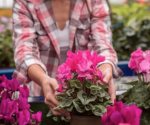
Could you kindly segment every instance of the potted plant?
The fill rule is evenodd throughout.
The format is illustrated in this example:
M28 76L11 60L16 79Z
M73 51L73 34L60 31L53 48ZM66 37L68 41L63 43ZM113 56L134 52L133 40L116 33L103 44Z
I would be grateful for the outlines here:
M29 91L27 87L28 86L22 85L15 79L8 80L5 76L1 76L0 79L0 124L3 125L39 125L41 121L42 113L40 112L34 113L30 111L30 105L28 102Z
M128 90L128 91L123 94L119 96L119 99L123 100L125 103L129 104L134 103L141 108L142 108L143 112L141 121L141 125L146 125L150 124L149 116L150 114L150 50L144 51L140 50L142 49L138 49L132 53L129 62L129 67L137 73L138 79L137 81L133 81L126 84L131 84L133 87Z
M87 51L79 51L73 54L70 50L67 54L68 58L67 56L66 62L59 66L57 74L58 81L60 82L59 94L57 95L60 105L56 108L60 109L64 109L70 112L71 114L71 125L92 125L92 124L96 125L100 125L100 115L101 117L104 112L106 112L106 106L110 105L111 104L110 97L107 91L107 87L99 83L102 81L103 77L102 73L97 67L98 63L102 62L106 59L102 56L96 54L98 53Z

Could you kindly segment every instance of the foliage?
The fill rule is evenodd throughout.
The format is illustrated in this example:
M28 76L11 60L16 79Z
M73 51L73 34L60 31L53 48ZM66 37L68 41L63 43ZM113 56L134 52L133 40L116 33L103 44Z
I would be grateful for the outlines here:
M97 65L99 61L100 62L104 61L104 57L100 56L99 57L96 53L92 53L89 51L79 51L76 53L69 52L67 53L68 57L65 63L61 65L58 69L58 73L57 75L58 79L62 84L61 89L61 93L59 93L57 97L60 103L58 107L56 108L61 109L65 109L70 112L77 114L84 115L92 115L101 116L106 110L106 106L110 104L111 104L110 97L105 86L98 83L99 80L102 80L102 76L101 71L97 69Z
M0 63L0 68L9 67L14 67L13 54L12 39L12 28L11 19L6 17L1 17L0 20L0 58L1 56Z
M11 125L37 125L41 122L41 118L42 114L41 112L34 113L30 111L30 106L28 103L29 90L28 90L27 86L23 85L23 86L19 84L19 82L15 79L8 80L5 76L1 76L0 79L0 123Z
M140 107L144 109L149 109L150 107L150 85L148 85L143 82L138 81L134 81L129 84L131 84L134 86L122 95L120 96L121 100L122 100L128 104L134 103L138 105Z
M150 10L149 6L142 5L138 4L132 4L130 5L125 5L121 6L113 7L112 21L113 27L112 26L113 34L113 44L118 54L119 60L128 60L131 52L140 47L145 50L150 48L150 35L149 37L150 32L150 18L149 16Z

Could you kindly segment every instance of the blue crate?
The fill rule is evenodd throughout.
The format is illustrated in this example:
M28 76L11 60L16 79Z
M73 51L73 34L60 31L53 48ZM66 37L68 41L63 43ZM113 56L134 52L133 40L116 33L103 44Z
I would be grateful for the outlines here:
M15 69L13 68L10 68L6 69L0 69L0 76L4 75L9 79L13 78L12 77L12 75Z
M123 72L123 76L135 76L135 72L134 74L133 70L131 70L128 66L128 61L119 61L118 66L122 71Z

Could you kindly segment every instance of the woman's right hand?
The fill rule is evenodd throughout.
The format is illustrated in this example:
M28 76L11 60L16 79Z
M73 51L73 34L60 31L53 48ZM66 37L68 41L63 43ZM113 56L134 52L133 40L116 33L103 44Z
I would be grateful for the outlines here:
M59 106L58 105L58 102L56 98L55 93L58 87L58 84L56 79L52 78L51 78L48 76L47 76L42 83L41 86L45 99L45 103L47 104L54 115L61 115L61 111L55 109L55 107Z
M45 98L45 102L49 107L53 115L61 115L67 117L69 117L69 113L66 111L62 109L63 110L59 110L55 108L58 106L58 102L56 98L56 95L55 95L57 88L58 90L58 85L57 80L53 78L47 77L43 82L41 88L42 86L43 93Z

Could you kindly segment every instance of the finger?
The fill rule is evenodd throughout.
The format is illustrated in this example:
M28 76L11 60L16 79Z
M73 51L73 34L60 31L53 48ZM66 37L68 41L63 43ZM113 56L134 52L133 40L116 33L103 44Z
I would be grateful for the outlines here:
M112 77L112 66L109 64L102 64L99 68L101 71L103 75L103 83L107 83L107 85Z
M116 89L115 85L113 81L113 79L111 79L108 85L109 89L108 87L109 91L108 89L111 99L112 103L114 103L116 99Z
M51 83L50 84L52 88L54 91L58 89L59 87L58 83L56 79L51 78L50 82L51 80Z
M51 110L53 115L58 116L62 115L62 113L56 110L52 109Z
M44 101L46 105L47 104L49 107L53 108L57 106L56 105L50 102L45 99Z
M112 74L111 73L107 71L108 72L105 72L103 80L104 83L108 84L110 81L112 77Z
M63 109L58 109L57 107L51 108L53 107L49 106L50 109L54 115L59 115L64 116L68 118L70 117L70 113L67 111Z
M55 108L58 104L58 102L54 94L50 92L46 95L45 99L45 103L49 105L54 105Z

